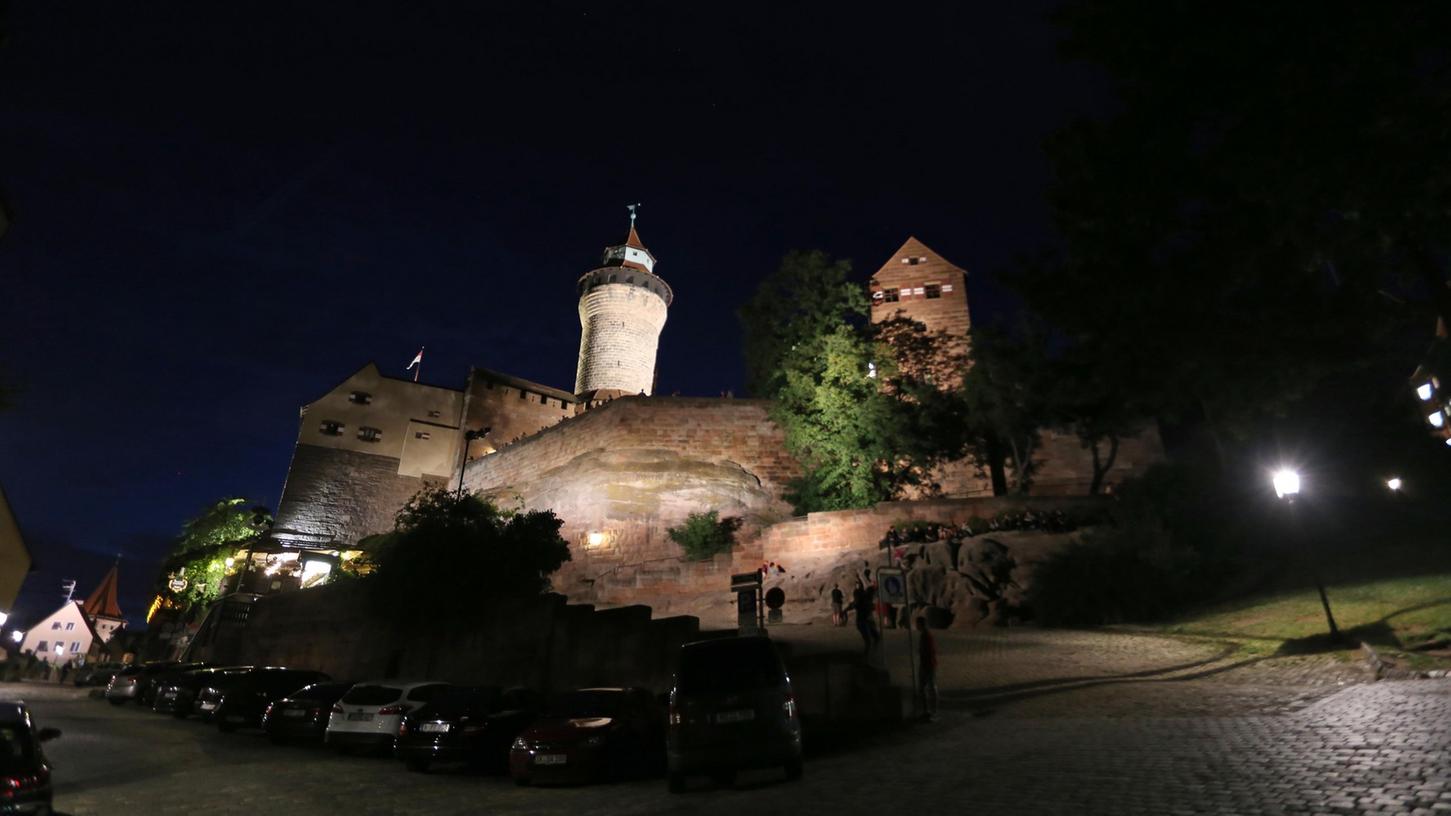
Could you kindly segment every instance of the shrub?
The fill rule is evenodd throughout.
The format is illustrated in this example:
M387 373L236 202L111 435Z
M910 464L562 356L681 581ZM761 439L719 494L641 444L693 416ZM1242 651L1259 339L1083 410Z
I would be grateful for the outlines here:
M735 518L719 519L717 511L713 510L705 513L691 513L682 526L669 528L667 532L670 538L683 549L688 560L706 560L718 553L728 552L734 544L735 534L741 524L741 519Z

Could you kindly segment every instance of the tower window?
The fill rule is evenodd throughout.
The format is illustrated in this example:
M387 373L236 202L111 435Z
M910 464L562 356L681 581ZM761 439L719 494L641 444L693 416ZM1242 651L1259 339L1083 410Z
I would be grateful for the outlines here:
M519 395L520 399L526 399L527 397L527 392L523 390L519 390Z
M341 422L325 420L320 423L320 433L331 436L337 436L341 435L344 426Z
M437 410L431 410L427 411L428 418L437 418L441 416L441 412Z
M888 288L881 291L883 302L899 302L899 290L896 288Z
M924 287L925 291L925 296L929 299L933 299L940 298L942 294L942 287L937 284L929 284Z
M373 398L370 393L359 391L352 391L349 396L349 401L353 403L363 405L370 404Z
M382 432L380 429L365 426L360 428L357 435L358 439L369 442L377 442L381 440Z
M431 438L430 432L422 431L417 431L414 438L422 440L427 440Z
M540 401L542 405L548 405L548 397L544 395L540 395Z

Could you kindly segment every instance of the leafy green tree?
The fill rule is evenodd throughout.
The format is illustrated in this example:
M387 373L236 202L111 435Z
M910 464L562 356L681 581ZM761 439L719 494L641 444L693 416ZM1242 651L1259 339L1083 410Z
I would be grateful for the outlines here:
M507 511L478 496L428 488L414 497L397 513L394 532L376 539L371 556L375 569L361 580L368 582L375 609L402 624L435 622L441 618L456 621L475 619L482 610L499 610L507 601L537 596L549 588L549 577L571 558L567 542L560 536L561 520L550 511Z
M992 474L995 493L1010 492L1026 493L1030 489L1034 471L1034 457L1039 444L1039 429L1054 422L1057 374L1051 360L1046 330L1034 323L1026 321L1018 333L991 326L974 328L971 333L973 363L959 392L960 414L968 437L967 449L974 459Z
M1055 177L1050 197L1063 251L1022 273L1018 285L1028 303L1079 348L1083 362L1113 361L1089 379L1148 413L1207 427L1220 450L1250 436L1313 392L1328 376L1362 366L1408 322L1429 331L1432 315L1451 316L1451 294L1445 286L1451 198L1451 67L1444 45L1451 7L1443 3L1321 4L1311 14L1293 4L1237 5L1229 9L1181 0L1156 3L1078 1L1063 7L1067 54L1105 69L1118 98L1112 114L1076 122L1056 133L1047 146Z
M682 525L667 529L667 535L682 548L688 560L706 560L718 553L729 552L735 542L735 534L741 525L741 518L720 519L716 510L703 513L691 513Z
M866 321L868 303L861 282L853 280L851 263L845 260L834 260L821 251L796 251L785 256L777 270L761 284L749 302L739 311L744 337L747 389L752 396L771 398L784 386L788 363L814 350L820 337L849 325L862 326Z
M182 532L164 563L157 580L157 591L173 605L189 611L213 601L220 591L227 572L226 559L239 549L261 540L272 525L272 516L268 508L252 505L246 498L230 497L216 502L183 524ZM178 576L186 580L186 589L175 593L168 586L171 579Z

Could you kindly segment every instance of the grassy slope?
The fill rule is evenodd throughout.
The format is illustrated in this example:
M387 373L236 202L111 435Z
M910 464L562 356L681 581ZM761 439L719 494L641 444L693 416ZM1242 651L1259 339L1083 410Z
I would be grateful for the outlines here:
M1344 582L1330 585L1327 590L1338 625L1353 641L1364 641L1382 649L1398 651L1451 635L1451 572L1350 583ZM1320 649L1327 626L1316 590L1309 588L1249 598L1204 611L1158 628L1176 634L1225 636L1241 641L1248 651L1260 653L1288 653Z

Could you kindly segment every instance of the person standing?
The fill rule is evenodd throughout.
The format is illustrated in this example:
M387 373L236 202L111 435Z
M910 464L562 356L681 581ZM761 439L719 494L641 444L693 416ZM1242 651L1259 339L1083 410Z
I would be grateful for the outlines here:
M923 718L928 721L932 720L937 711L938 695L935 677L937 666L937 650L935 639L927 625L925 616L916 618L916 626L918 633L918 695L922 706Z
M853 600L851 606L856 612L856 625L864 643L864 656L869 656L873 647L880 641L880 635L876 626L874 613L875 603L875 598L863 582L858 581L853 593Z
M834 626L841 626L845 624L843 607L844 601L844 594L838 585L834 585L830 595L831 599L832 621Z

